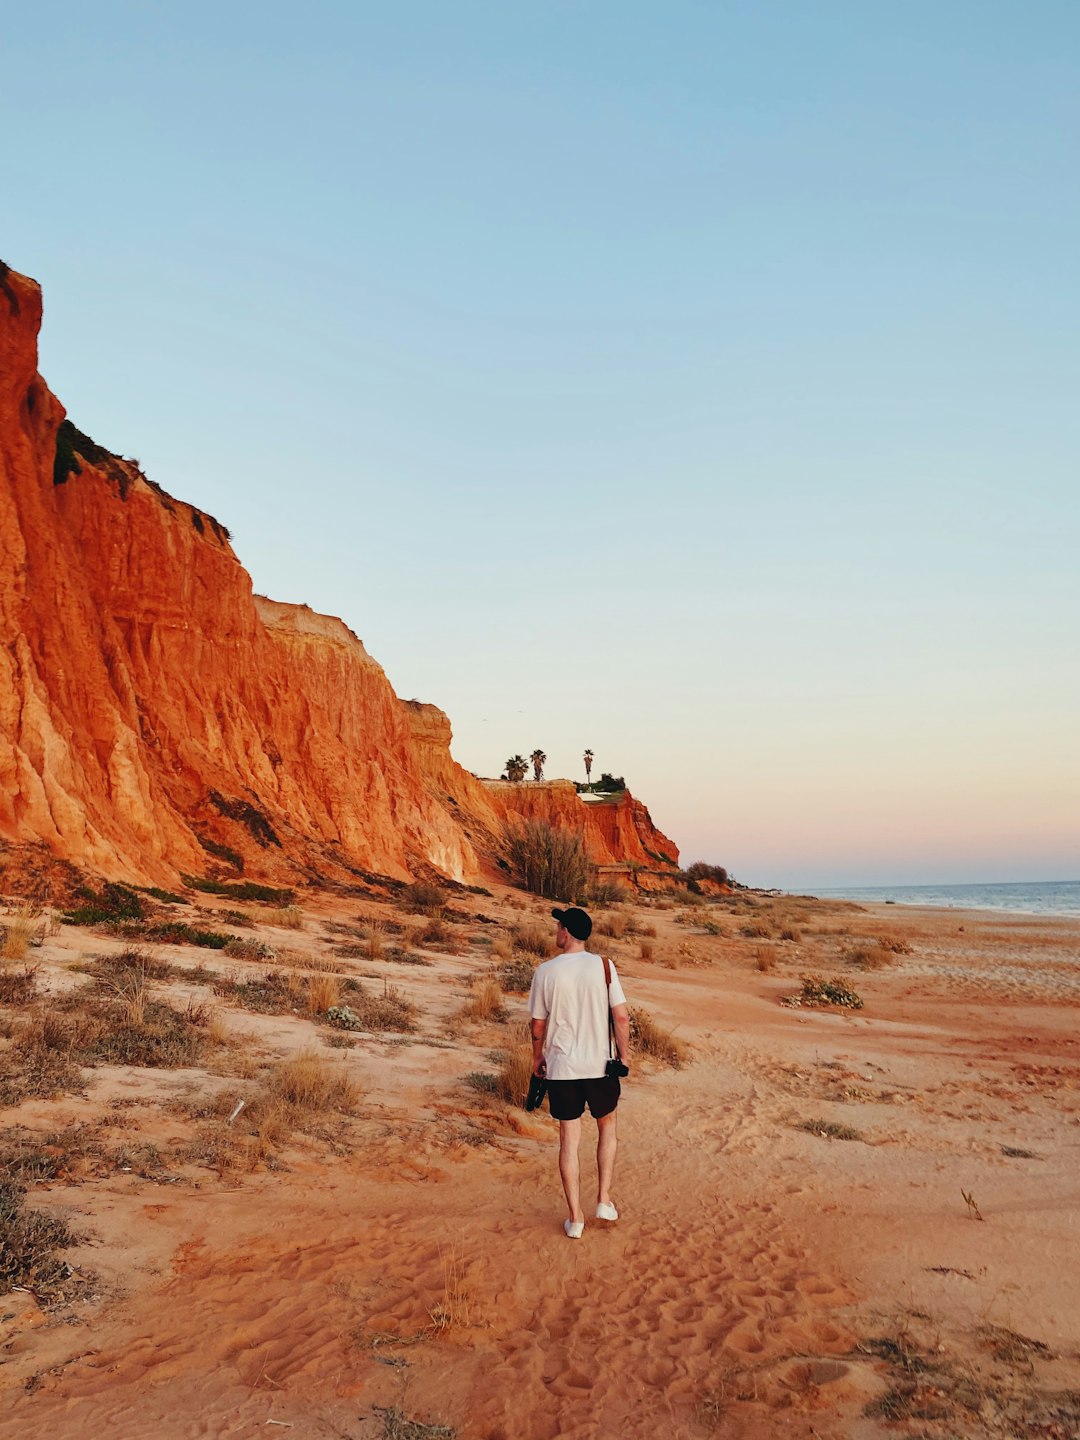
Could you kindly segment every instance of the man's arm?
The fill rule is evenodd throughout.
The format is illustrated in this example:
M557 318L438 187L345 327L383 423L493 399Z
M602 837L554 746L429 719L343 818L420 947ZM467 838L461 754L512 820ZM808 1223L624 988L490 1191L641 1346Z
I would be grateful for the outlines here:
M630 1061L630 1027L628 1006L624 1003L611 1006L611 1012L613 1016L617 1051L624 1064L629 1065Z
M545 1071L545 1063L543 1057L543 1045L547 1027L547 1019L531 1019L531 1031L533 1055L533 1075L542 1076Z

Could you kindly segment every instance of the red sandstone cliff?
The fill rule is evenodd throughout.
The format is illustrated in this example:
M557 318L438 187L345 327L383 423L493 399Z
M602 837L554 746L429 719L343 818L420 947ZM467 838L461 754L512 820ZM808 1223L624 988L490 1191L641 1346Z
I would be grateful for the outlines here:
M472 879L494 852L509 813L535 814L583 830L593 860L654 863L649 851L678 856L635 800L586 808L568 782L537 786L485 786L451 760L449 721L434 707L400 702L381 668L342 621L257 597L219 522L153 486L134 464L104 452L66 422L63 408L36 372L42 294L34 281L0 269L0 841L45 841L54 854L110 877L171 883L179 870L203 873L211 855L236 854L250 874L273 879L339 879L358 869L404 878L424 863L457 880Z

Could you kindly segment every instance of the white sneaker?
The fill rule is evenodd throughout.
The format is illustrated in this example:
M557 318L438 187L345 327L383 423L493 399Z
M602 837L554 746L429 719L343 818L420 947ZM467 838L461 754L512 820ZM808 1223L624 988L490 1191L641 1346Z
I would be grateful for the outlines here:
M572 1221L568 1219L564 1221L564 1231L567 1237L571 1239L582 1239L585 1223L584 1221Z
M618 1220L619 1216L618 1212L614 1204L608 1203L598 1203L596 1209L595 1214L596 1218L612 1222Z

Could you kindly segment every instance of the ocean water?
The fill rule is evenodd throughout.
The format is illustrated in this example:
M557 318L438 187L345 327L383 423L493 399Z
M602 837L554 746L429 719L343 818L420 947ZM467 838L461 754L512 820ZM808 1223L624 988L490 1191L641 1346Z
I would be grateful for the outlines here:
M837 898L871 902L893 901L898 904L970 909L987 909L1039 915L1080 916L1080 880L1047 882L946 885L904 885L818 889L813 892L823 898Z

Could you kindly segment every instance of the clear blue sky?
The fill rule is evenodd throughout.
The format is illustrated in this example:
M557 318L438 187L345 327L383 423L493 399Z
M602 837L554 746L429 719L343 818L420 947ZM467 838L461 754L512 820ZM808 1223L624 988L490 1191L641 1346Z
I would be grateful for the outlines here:
M628 780L690 859L719 860L748 882L789 885L1076 877L1080 872L1078 597L1080 5L1061 3L612 0L286 5L44 4L5 17L0 255L46 287L42 369L77 424L228 525L258 590L343 616L382 662L400 694L434 700L452 715L457 758L482 774L541 744L554 774L579 774L582 749Z

